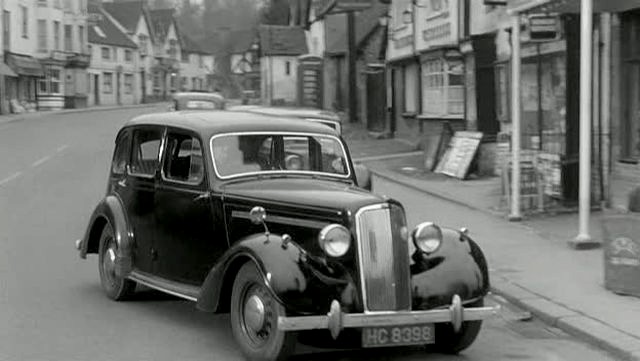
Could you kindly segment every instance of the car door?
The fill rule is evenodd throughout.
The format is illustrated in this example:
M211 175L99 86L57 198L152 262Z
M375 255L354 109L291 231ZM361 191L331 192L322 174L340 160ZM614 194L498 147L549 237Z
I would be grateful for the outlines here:
M213 209L216 199L209 190L207 179L206 164L201 141L196 135L182 130L170 129L166 136L166 145L162 160L161 176L156 191L156 204L155 215L158 228L158 234L155 247L159 255L153 272L163 278L195 285L200 285L217 258L226 250L227 243L225 237L216 237L215 232L216 217Z
M127 175L124 180L118 183L119 193L121 193L124 204L133 233L135 245L134 250L134 268L144 272L152 272L153 262L157 255L153 247L156 234L156 225L154 216L156 179L159 171L159 161L162 138L163 128L158 126L146 126L133 129L132 134L131 156L127 168Z

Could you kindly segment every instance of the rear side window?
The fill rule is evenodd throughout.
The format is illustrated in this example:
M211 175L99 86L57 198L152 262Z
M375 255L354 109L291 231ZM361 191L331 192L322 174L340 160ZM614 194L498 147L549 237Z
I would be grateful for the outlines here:
M131 143L129 133L125 131L126 132L121 133L117 140L112 163L112 174L123 174L125 171Z
M204 177L204 165L203 154L200 141L196 138L188 135L169 133L167 140L167 150L163 172L166 179L174 181L184 182L192 184L199 184Z
M131 173L136 175L153 176L158 165L159 161L159 152L162 135L161 129L140 129L133 132L133 144L131 162Z

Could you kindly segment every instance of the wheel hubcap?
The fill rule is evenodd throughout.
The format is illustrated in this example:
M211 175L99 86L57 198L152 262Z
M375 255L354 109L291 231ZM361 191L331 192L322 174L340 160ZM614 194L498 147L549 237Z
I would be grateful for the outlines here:
M106 277L110 284L115 284L116 282L115 268L116 260L116 246L114 241L110 240L107 246L103 260L103 270Z
M265 317L265 308L264 303L261 298L257 295L251 295L247 300L244 307L244 314L245 322L246 326L256 333L263 329L264 325Z

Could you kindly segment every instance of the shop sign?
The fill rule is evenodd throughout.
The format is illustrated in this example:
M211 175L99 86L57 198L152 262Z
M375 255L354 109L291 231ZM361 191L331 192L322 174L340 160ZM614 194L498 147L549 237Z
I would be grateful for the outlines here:
M551 2L555 0L507 0L507 11L510 13L516 13L529 10L542 5L543 5Z
M560 36L560 22L557 16L551 16L538 14L528 16L527 28L528 40L531 41L548 41L557 40Z
M453 45L457 44L458 27L457 4L458 2L454 0L430 0L424 2L424 7L419 8L420 18L424 19L424 21L417 20L420 27L421 39L420 50L426 50L431 48L449 45Z
M394 40L394 48L397 49L403 48L411 45L413 37L413 35L408 35L395 39Z

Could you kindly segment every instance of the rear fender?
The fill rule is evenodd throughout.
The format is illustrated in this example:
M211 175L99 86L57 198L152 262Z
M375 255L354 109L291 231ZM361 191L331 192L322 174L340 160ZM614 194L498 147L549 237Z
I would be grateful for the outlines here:
M325 304L329 307L330 301L318 298L317 290L325 290L325 297L340 297L344 289L350 282L346 277L338 278L323 276L326 272L319 266L311 261L311 257L298 245L294 242L288 242L285 246L281 236L275 235L256 234L245 238L234 245L211 270L202 285L197 304L198 309L209 312L228 312L232 287L237 273L241 266L247 262L253 262L261 274L264 284L271 292L274 297L289 310L298 313L311 313L316 310L316 306Z
M109 195L102 200L96 207L93 212L83 238L80 244L80 257L85 259L87 254L98 253L100 237L106 224L110 224L114 232L114 236L118 246L116 257L116 273L120 278L125 276L132 270L132 259L133 233L130 229L122 204L118 197L114 195Z

